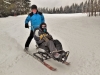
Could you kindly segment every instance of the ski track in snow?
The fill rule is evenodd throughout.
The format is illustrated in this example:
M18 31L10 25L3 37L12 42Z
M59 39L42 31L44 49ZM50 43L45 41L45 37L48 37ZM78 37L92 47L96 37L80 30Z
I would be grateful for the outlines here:
M31 74L38 75L100 75L100 52L100 17L87 17L86 14L81 14L81 13L79 14L56 14L50 14L52 15L45 14L46 22L48 25L48 31L52 34L55 39L59 39L61 42L65 51L70 51L70 54L68 60L71 64L70 66L66 66L60 63L53 60L51 60L45 61L48 63L53 66L57 68L57 71L55 72L51 71L41 64L41 63L34 59L23 51L26 40L29 35L30 31L29 29L25 29L24 26L24 21L26 17L26 15L15 17L11 17L11 16L7 18L0 18L0 75L33 75ZM36 52L35 47L35 43L34 39L33 39L30 45L30 52Z

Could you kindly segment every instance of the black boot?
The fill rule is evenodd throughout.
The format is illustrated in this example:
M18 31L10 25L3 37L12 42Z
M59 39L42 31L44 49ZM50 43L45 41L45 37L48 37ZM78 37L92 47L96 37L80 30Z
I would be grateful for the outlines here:
M65 52L66 51L61 51L63 52L60 52L59 62L65 62L66 61L69 54L69 51Z

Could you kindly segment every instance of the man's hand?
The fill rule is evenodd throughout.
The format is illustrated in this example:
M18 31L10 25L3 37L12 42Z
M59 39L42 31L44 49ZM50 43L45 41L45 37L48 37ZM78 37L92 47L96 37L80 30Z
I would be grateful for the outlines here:
M29 26L26 22L25 27L25 28L29 28Z

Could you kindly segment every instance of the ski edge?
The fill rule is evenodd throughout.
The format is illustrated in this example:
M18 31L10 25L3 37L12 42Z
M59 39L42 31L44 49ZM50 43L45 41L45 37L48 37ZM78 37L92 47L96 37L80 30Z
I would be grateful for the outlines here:
M44 66L53 71L56 71L57 69L48 64L44 61L43 61L38 58L37 58L33 55L28 52L26 52L26 53L34 58L44 65Z

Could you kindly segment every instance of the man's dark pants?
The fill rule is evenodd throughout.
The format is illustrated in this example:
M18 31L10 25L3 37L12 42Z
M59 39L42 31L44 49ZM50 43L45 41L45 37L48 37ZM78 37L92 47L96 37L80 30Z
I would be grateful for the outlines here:
M25 47L29 47L30 43L32 40L34 36L34 30L33 32L31 29L30 34L25 44Z

